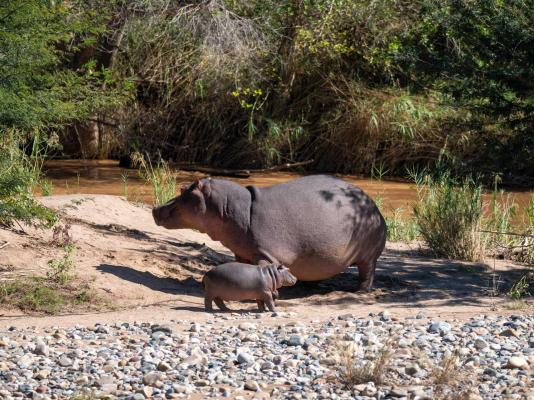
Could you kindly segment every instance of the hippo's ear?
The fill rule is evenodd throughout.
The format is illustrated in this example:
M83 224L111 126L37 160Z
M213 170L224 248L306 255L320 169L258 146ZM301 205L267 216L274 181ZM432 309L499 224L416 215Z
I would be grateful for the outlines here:
M200 179L198 178L196 178L194 182L194 187L200 189L202 189L203 184L202 183Z
M186 185L181 185L180 188L180 194L183 194L188 188L188 186Z

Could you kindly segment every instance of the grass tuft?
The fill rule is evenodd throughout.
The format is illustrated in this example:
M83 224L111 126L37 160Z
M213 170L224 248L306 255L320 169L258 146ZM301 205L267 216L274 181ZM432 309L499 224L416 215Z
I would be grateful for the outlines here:
M135 165L139 168L139 173L142 179L151 185L154 198L154 205L160 205L165 203L176 196L176 180L174 174L167 163L163 161L158 162L156 167L153 166L150 160L147 161L143 155L139 153L134 153L132 157L133 163Z
M378 385L384 383L385 376L386 372L389 367L393 354L391 346L387 344L376 351L372 351L368 349L361 349L352 344L339 347L339 356L340 368L339 379L346 387L351 388L356 385L365 383L372 382Z

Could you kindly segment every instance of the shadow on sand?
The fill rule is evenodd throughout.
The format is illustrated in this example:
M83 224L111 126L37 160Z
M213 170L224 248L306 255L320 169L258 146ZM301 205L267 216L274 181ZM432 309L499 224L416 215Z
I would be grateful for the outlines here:
M443 305L477 305L488 299L495 287L502 293L525 272L518 268L499 273L494 279L491 269L482 264L470 263L414 256L412 252L386 249L378 263L373 291L369 293L354 292L358 282L358 273L356 267L350 267L347 271L327 280L318 282L298 282L295 286L280 288L279 293L284 305L292 305L292 300L303 299L306 304L339 305L350 303L372 304L377 303L388 303L409 304L415 307L420 303L429 300L440 300ZM202 273L210 268L199 260L192 260L190 255L189 259L202 267L193 269L187 268L181 270L182 276L185 271L191 275L181 280L168 277L159 277L149 272L142 272L124 265L100 264L97 268L100 272L112 274L130 282L144 285L153 290L171 294L203 297ZM203 307L188 307L187 309L203 311Z

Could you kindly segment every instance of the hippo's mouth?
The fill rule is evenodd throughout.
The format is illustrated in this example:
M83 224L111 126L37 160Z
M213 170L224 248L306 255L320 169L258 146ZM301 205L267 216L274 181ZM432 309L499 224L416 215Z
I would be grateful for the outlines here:
M157 226L161 226L161 225L158 214L158 210L157 208L153 208L152 211L153 219Z

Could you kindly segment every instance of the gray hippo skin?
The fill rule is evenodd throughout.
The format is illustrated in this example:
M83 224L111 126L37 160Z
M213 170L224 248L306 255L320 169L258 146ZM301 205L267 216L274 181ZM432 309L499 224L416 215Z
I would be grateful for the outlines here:
M205 290L205 305L206 311L212 311L212 300L222 310L227 311L228 309L222 300L231 300L235 301L246 300L256 300L260 311L265 311L265 305L271 311L275 311L274 299L277 293L277 289L283 286L293 286L297 281L288 268L282 265L276 264L271 264L260 266L235 262L222 264L213 268L205 274L202 282Z
M251 186L243 187L230 181L209 178L195 181L191 186L182 188L181 195L161 206L153 209L155 223L169 229L191 228L206 233L214 240L219 241L235 253L237 261L253 264L276 263L286 265L299 280L310 281L322 280L334 276L352 265L357 265L359 270L360 290L369 290L372 286L376 263L384 248L386 237L386 224L375 203L360 189L340 179L325 175L313 175L265 188Z

